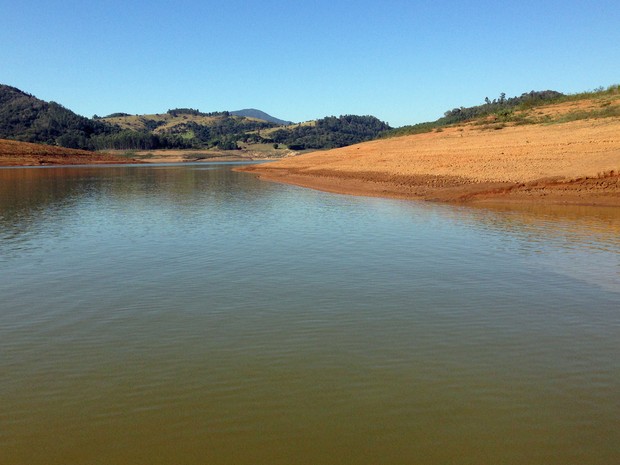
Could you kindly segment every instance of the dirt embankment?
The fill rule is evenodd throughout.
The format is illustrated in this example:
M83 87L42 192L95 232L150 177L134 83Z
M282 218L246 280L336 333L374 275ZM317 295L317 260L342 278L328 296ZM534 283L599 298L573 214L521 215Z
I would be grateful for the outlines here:
M137 161L109 154L91 152L44 145L0 139L0 166L32 166L55 165L98 164L136 163Z
M334 150L313 153L272 163L246 167L239 169L257 174L263 179L294 184L337 193L458 202L515 202L530 201L571 204L620 206L620 118L580 120L561 124L508 126L498 129L469 124L428 133L374 141Z
M235 151L209 150L162 150L140 151L110 150L106 153L70 149L59 147L0 139L0 166L31 166L54 165L89 164L159 163L207 162L273 160L296 155L296 152L284 149L275 149L271 146L264 144Z

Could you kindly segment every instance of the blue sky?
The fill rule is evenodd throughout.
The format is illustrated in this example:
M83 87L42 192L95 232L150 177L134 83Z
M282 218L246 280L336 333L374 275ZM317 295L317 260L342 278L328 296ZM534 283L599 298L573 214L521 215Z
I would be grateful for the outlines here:
M617 0L500 2L496 1L367 1L316 0L303 2L274 0L170 1L56 1L0 0L3 21L0 30L0 83L12 85L45 100L53 100L84 116L124 112L135 114L163 112L170 108L187 107L210 111L258 108L280 118L301 122L329 115L372 114L396 127L434 119L453 107L474 105L505 92L508 97L532 90L551 89L570 93L620 83L620 4Z

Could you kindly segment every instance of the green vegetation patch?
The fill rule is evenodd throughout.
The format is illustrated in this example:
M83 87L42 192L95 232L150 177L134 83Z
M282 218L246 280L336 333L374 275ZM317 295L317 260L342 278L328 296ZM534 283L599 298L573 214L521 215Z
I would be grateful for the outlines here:
M375 139L384 132L391 129L389 125L373 116L344 115L338 117L332 116L317 120L311 124L301 124L284 127L269 133L270 142L287 145L291 150L326 149L341 147Z
M496 99L485 98L485 104L471 107L460 107L445 112L444 116L435 121L400 127L383 132L379 137L386 138L437 131L441 128L466 123L470 123L485 129L502 129L509 123L515 125L560 123L585 119L616 117L620 116L620 105L614 105L620 95L620 85L613 85L606 88L599 88L592 91L568 95L549 90L545 91L532 91L517 97L507 98L504 92ZM556 116L537 113L535 109L546 105L580 101L581 100L591 100L600 101L599 108L588 110L578 110Z

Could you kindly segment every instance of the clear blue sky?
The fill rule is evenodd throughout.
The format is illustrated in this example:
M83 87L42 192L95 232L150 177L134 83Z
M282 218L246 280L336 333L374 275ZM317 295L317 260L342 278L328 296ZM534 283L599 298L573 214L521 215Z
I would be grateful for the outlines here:
M84 116L124 112L135 114L162 112L174 107L191 107L205 111L234 110L253 106L285 120L304 121L329 115L372 114L395 126L436 119L452 107L480 104L486 96L494 98L504 91L508 97L532 90L551 89L569 93L620 83L620 4L619 0L508 1L352 1L330 0L299 1L281 0L241 1L152 0L60 1L0 0L0 83L12 85L45 100L53 100Z

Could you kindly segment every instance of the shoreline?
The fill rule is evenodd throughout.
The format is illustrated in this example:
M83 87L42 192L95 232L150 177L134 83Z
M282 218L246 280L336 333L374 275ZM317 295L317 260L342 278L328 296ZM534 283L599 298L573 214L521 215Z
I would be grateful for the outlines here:
M167 157L147 159L112 158L100 157L52 157L44 156L22 157L0 156L0 168L39 167L85 166L114 165L139 164L143 165L156 164L183 164L233 162L246 162L275 161L279 159L252 159L237 157L221 157L190 159L182 159L174 157Z
M167 164L271 161L235 168L235 171L251 173L264 180L289 184L340 194L468 204L513 203L534 203L620 207L620 118L600 119L587 119L558 124L514 125L491 131L473 123L464 124L426 133L376 140L332 150L312 152L294 156L290 153L274 160L269 153L245 150L239 152L167 150L127 154L90 152L0 139L0 167L124 164Z
M0 139L0 167L57 166L84 165L119 164L191 163L236 162L247 162L277 160L290 155L291 151L283 152L281 157L274 157L272 152L248 150L241 150L234 152L211 150L167 150L135 151L113 150L102 152L96 152L39 144L4 139Z
M405 182L397 177L392 181L386 180L384 176L373 178L366 173L348 173L344 176L337 172L325 172L320 175L312 175L271 168L262 165L258 167L240 167L233 170L255 175L261 180L286 184L337 194L434 202L443 202L457 204L520 204L529 203L586 206L620 207L620 174L608 174L600 177L584 178L569 181L544 179L525 183L489 182L471 182L433 175L419 176L417 180L410 182Z
M327 151L310 153L258 166L239 167L235 170L253 174L266 181L280 182L333 193L455 203L534 203L620 207L620 119L610 118L603 120L584 120L552 125L515 125L491 131L469 124L447 128L441 131L383 139Z
M46 155L43 150L42 153L24 155L18 154L8 154L0 153L0 168L11 167L64 166L86 165L125 164L177 164L231 162L239 162L268 161L277 159L255 159L240 157L233 157L186 158L174 156L167 157L139 158L131 158L123 157L111 154L103 154L94 152L85 154L56 154Z

